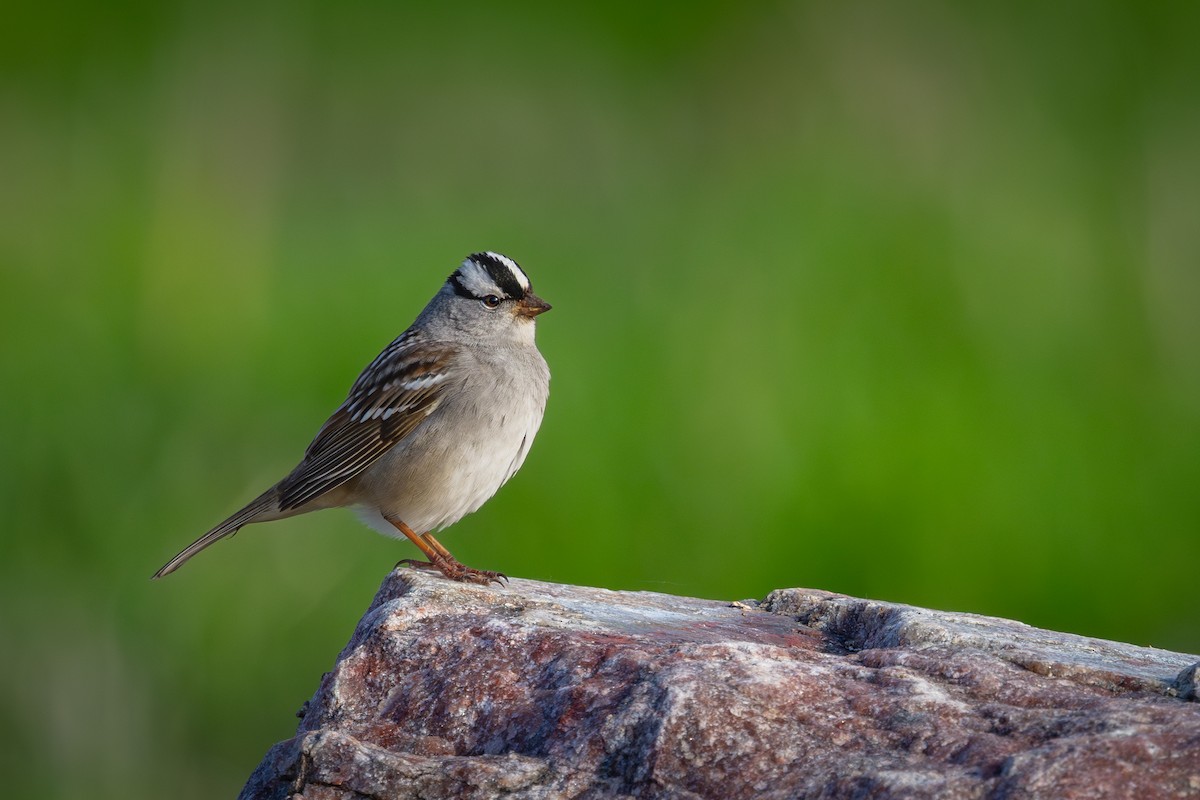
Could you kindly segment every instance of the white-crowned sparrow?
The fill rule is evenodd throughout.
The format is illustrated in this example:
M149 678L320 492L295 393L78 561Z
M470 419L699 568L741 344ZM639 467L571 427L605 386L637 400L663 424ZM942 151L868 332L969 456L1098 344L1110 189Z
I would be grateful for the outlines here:
M429 561L409 563L434 566L451 579L484 583L504 577L499 573L466 568L431 535L479 508L520 468L543 418L549 387L549 368L535 345L535 317L551 308L534 293L526 275L514 261L493 251L470 255L450 277L409 328L368 365L351 388L348 397L317 433L298 466L288 476L176 555L153 576L168 575L201 550L250 523L270 521L331 507L355 506L366 523L388 536L404 535L419 548Z

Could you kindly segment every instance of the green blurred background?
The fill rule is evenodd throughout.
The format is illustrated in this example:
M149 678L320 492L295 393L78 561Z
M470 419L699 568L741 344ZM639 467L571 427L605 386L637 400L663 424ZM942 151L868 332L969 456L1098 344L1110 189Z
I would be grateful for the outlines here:
M1200 466L1200 58L1197 4L1018 3L915 2L524 5L459 4L415 11L391 4L8 4L0 31L0 501L3 505L0 756L12 798L231 798L271 744L284 738L393 562L416 553L336 511L249 529L161 583L147 579L174 552L286 472L365 363L406 326L467 252L493 248L519 259L555 310L539 322L539 340L555 376L546 422L523 472L488 505L442 537L463 561L519 577L733 599L792 585L1014 618L1036 625L1191 652L1200 651L1195 605Z

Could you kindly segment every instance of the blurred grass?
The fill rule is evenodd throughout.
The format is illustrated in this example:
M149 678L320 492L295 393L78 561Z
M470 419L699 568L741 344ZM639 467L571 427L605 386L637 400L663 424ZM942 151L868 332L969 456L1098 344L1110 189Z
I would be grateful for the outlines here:
M288 470L363 365L410 320L466 252L489 247L517 257L555 308L538 332L555 377L549 414L526 468L483 510L444 539L465 562L534 578L734 599L795 585L1021 619L1032 624L1192 652L1200 651L1192 606L1200 515L1200 116L1196 8L1105 3L972 8L932 0L909 4L698 3L684 15L627 4L405 10L384 4L251 6L15 4L0 31L0 406L0 499L6 514L0 566L3 762L14 797L231 797L318 682L392 563L412 553L337 511L250 529L160 585L147 578L171 553Z

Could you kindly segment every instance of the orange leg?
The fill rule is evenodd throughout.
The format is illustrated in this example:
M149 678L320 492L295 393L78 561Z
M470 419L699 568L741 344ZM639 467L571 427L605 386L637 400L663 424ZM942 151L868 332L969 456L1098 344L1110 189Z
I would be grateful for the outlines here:
M508 580L506 575L495 571L474 569L461 564L450 553L429 531L420 537L427 543L443 558L455 567L462 570L466 579L481 583L495 582L502 583Z
M432 533L428 532L422 535L422 539L432 547L437 552L445 558L453 559L453 558L449 551L438 541L433 537Z
M457 581L468 581L485 585L491 582L500 583L508 578L501 573L467 567L456 560L445 547L433 537L431 533L418 534L402 521L385 517L388 521L418 547L428 560L424 562L411 559L405 559L397 563L415 566L431 566L439 570L447 578Z

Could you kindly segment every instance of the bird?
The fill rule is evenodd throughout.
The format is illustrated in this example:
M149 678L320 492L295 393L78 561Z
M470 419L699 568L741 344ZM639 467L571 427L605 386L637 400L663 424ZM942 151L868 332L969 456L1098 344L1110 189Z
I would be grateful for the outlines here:
M317 432L300 462L287 476L182 550L154 574L155 580L172 573L199 552L250 524L282 519L327 508L352 507L369 526L388 536L408 538L422 553L426 560L404 559L399 563L436 569L451 580L485 584L507 580L501 572L469 568L457 560L433 535L483 506L523 465L542 421L549 393L550 369L535 343L535 319L552 307L534 293L529 278L514 259L489 251L470 254L453 272L407 330L394 339L359 375L344 401Z

